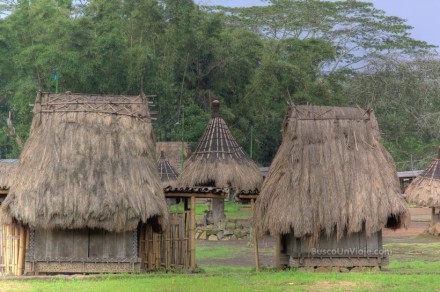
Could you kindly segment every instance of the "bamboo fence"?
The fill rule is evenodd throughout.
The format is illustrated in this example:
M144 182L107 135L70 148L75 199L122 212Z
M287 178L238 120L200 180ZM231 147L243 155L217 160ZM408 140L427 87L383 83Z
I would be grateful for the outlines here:
M17 224L11 224L9 225L0 225L0 275L15 275L19 276L24 274L25 260L25 255L27 247L26 244L28 237L29 239L29 229Z

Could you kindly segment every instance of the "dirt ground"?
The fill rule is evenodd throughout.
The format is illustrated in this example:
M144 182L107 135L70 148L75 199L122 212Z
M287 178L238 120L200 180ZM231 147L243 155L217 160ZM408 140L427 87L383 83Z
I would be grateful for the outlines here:
M436 261L440 260L440 252L435 254L430 250L425 253L412 254L406 245L429 243L440 243L440 237L436 237L425 234L424 231L428 226L431 219L431 208L410 208L411 218L410 228L397 230L383 229L383 240L384 248L393 251L389 259L404 260L416 259L421 260ZM220 249L239 250L240 252L216 258L210 257L197 259L197 262L200 267L229 266L251 267L255 266L255 260L253 247L248 240L231 240L227 241L196 241L196 250L199 246L203 249L215 250ZM260 266L269 268L274 266L274 252L275 240L272 236L267 236L258 240Z

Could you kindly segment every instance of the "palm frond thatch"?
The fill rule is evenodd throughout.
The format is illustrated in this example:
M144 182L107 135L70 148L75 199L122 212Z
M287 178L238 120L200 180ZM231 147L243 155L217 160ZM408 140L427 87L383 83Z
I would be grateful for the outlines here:
M215 99L212 104L213 113L208 125L196 149L185 162L183 173L178 177L177 185L182 187L205 186L212 186L224 188L228 187L237 190L251 190L260 189L262 182L262 175L257 165L249 157L240 145L235 140L219 112L219 102Z
M117 232L135 229L140 222L151 220L163 227L167 216L167 208L156 165L155 144L146 98L142 96L133 97L68 94L45 94L39 93L34 108L34 116L29 137L22 152L14 181L2 208L10 217L36 228L52 229L57 228L99 228Z
M367 237L385 226L397 228L407 223L409 219L408 211L404 202L400 197L399 181L393 159L381 144L377 121L372 111L355 108L343 108L319 106L298 106L290 105L284 124L282 143L275 157L256 203L256 218L259 230L276 234L286 234L291 233L296 237L305 237L315 241L322 232L328 236L336 232L338 240L344 235L365 230Z
M416 177L406 189L405 192L407 195L407 200L416 204L420 206L427 207L440 207L440 148L439 150L439 158L434 160L420 175Z

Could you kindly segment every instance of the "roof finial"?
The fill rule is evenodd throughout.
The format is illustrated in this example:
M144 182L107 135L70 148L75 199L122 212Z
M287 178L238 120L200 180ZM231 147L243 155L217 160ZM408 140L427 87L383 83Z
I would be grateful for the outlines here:
M212 115L213 119L215 117L220 117L220 113L219 106L220 108L220 103L217 99L213 100L211 106L212 104Z

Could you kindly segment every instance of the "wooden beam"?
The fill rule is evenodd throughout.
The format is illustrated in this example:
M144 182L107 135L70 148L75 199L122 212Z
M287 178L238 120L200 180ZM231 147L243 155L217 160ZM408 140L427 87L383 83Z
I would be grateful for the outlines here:
M20 235L19 248L19 253L18 258L19 256L18 263L18 269L17 274L18 276L23 275L24 271L25 256L26 244L26 228L22 225L20 225L19 230Z
M258 240L257 235L257 228L255 222L256 218L255 214L254 199L252 199L251 202L252 215L253 217L252 222L254 233L253 231L253 236L254 252L255 260L256 272L259 272L260 269L258 268L260 267L259 260Z
M193 196L191 198L191 221L190 230L191 250L191 269L195 270L196 266L195 247L195 222L196 202L196 198L197 197Z
M242 194L238 195L239 200L240 199L244 199L253 200L257 199L258 195L259 194Z
M437 208L433 207L432 208L432 214L431 218L432 222L432 225L435 225L437 222L436 214L435 213L435 209Z
M226 199L226 195L224 194L204 193L170 193L165 192L165 197L168 198L193 198L191 197L200 198L211 198L222 199Z
M281 268L281 234L277 234L276 236L275 234L275 268L278 270L282 269Z

